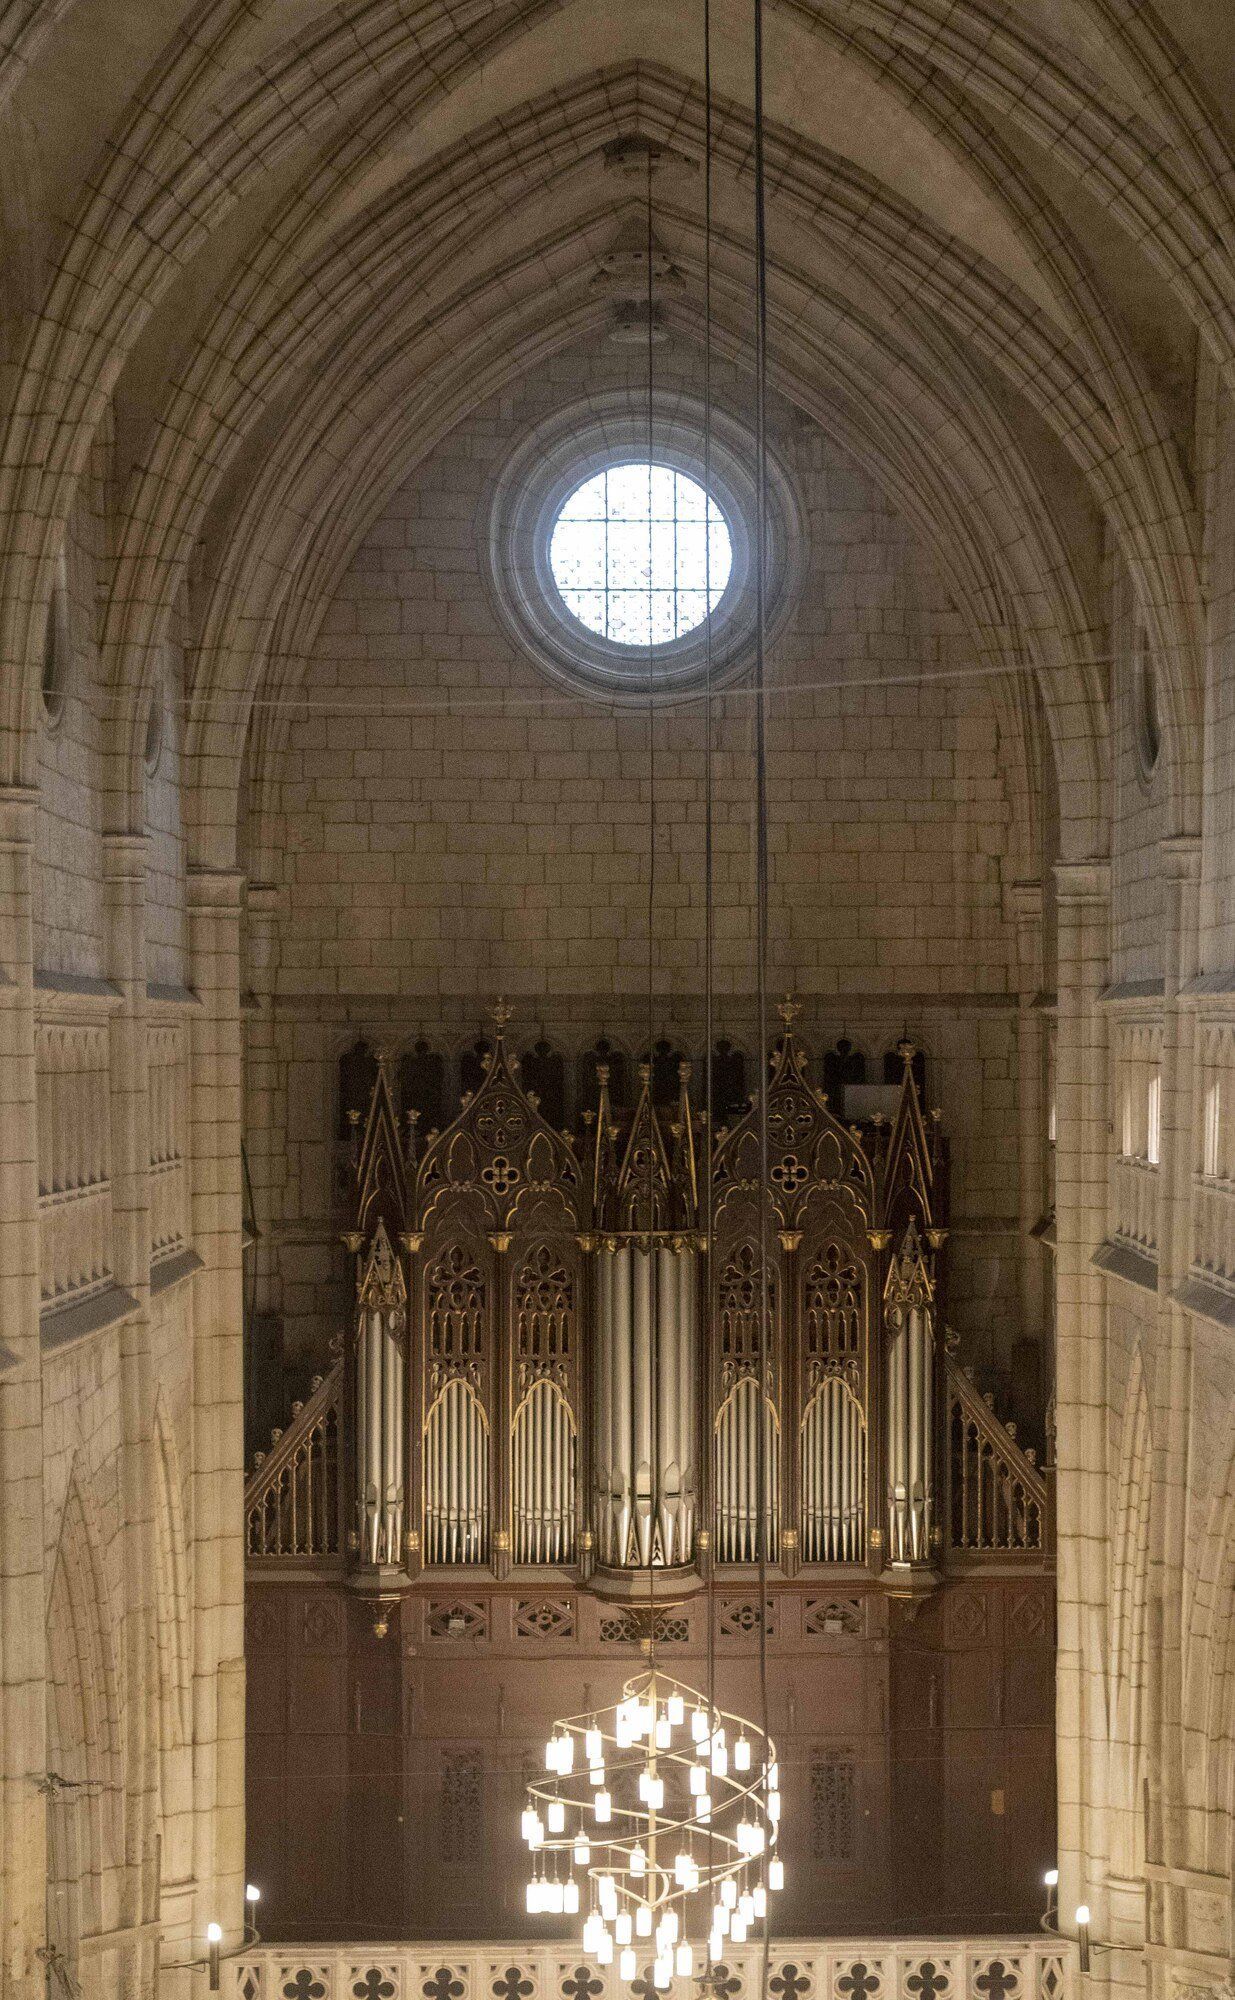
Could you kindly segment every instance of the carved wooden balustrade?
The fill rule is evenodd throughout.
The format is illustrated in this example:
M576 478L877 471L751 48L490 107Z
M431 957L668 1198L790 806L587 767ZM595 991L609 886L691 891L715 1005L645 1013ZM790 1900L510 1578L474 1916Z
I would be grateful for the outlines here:
M946 1364L950 1491L949 1544L953 1551L978 1556L1040 1556L1049 1547L1048 1486L1043 1472L1016 1440L1014 1426L1001 1424L987 1397L980 1393L964 1369L949 1355Z
M291 1424L275 1437L271 1451L256 1455L254 1468L245 1485L246 1554L250 1558L288 1558L317 1559L342 1553L344 1508L342 1493L341 1406L343 1387L343 1362L338 1360L324 1377L315 1377L309 1400L293 1406Z

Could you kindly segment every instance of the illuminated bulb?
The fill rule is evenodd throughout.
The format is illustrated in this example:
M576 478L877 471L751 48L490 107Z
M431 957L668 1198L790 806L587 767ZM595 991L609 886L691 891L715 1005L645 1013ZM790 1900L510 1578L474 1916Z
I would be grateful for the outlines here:
M610 1922L617 1913L618 1904L614 1877L608 1873L599 1877L598 1888L598 1898L602 1916Z
M714 1912L714 1929L717 1934L723 1937L729 1935L732 1921L732 1914L729 1908L722 1905L717 1907Z
M658 1929L668 1943L674 1943L678 1940L680 1933L680 1917L677 1909L668 1909L665 1914Z
M652 1703L646 1700L638 1705L636 1714L637 1726L640 1735L651 1735L655 1718L655 1711Z
M702 1822L707 1823L711 1819L712 1801L709 1792L699 1793L695 1801L695 1807L696 1817Z
M774 1825L778 1822L781 1816L781 1796L779 1791L769 1791L766 1802L766 1810L768 1818Z
M1044 1875L1044 1885L1048 1888L1057 1888L1059 1880L1059 1872L1057 1868L1051 1868L1046 1871Z
M558 1800L548 1803L546 1818L547 1828L552 1833L559 1833L563 1831L565 1826L565 1808L563 1802Z
M608 1823L612 1817L612 1801L608 1790L600 1790L594 1795L593 1806L594 1816L598 1823Z
M702 1765L696 1765L691 1767L689 1774L689 1784L691 1794L696 1796L705 1791L707 1784L707 1773Z
M727 1877L720 1885L720 1900L722 1907L731 1911L737 1906L738 1898L737 1882L731 1877Z
M713 1963L719 1962L722 1956L724 1941L719 1932L714 1929L709 1935L708 1944L708 1959Z
M664 1781L647 1769L640 1774L638 1790L641 1800L652 1810L658 1810L664 1805Z
M603 1786L605 1782L605 1765L601 1762L590 1767L589 1774L592 1785L598 1788Z
M674 1877L679 1886L685 1886L692 1864L691 1855L683 1850L677 1853L674 1860Z
M1090 1910L1088 1905L1079 1905L1076 1910L1076 1923L1078 1927L1088 1926L1090 1922Z
M673 1966L671 1957L663 1958L659 1957L654 1961L653 1972L653 1984L659 1990L666 1990L670 1985L672 1980Z
M645 1852L639 1844L630 1853L629 1870L632 1876L641 1877L646 1874L647 1866L647 1858Z
M771 1860L768 1869L768 1888L773 1892L780 1892L784 1886L784 1865L782 1860L778 1857Z
M223 1933L221 1926L216 1922L209 1922L206 1928L206 1934L207 1942L211 1944L218 1944L222 1941Z
M758 1920L766 1917L768 1904L767 1897L767 1890L763 1884L757 1884L753 1892L753 1899L754 1915Z
M779 1786L779 1767L778 1762L774 1761L767 1767L765 1774L765 1780L768 1787L776 1790Z
M586 1867L590 1863L591 1851L590 1845L584 1840L580 1839L574 1843L572 1858L575 1864L581 1867Z
M742 1943L746 1940L748 1926L739 1913L735 1913L732 1918L730 1926L730 1937L732 1942L736 1944Z
M615 1942L620 1946L630 1945L633 1933L633 1920L629 1911L619 1911L616 1917L614 1925Z
M749 1892L745 1892L739 1897L738 1906L738 1912L744 1923L748 1926L753 1922L755 1913L753 1896Z
M614 1945L612 1937L607 1930L604 1930L596 1946L595 1955L598 1964L605 1965L612 1963L614 1956Z
M713 1775L724 1779L728 1772L728 1752L722 1737L714 1743L711 1759L711 1768Z
M528 1882L526 1892L526 1909L528 1914L538 1914L540 1910L540 1884L538 1880L533 1879Z
M538 1815L533 1808L525 1808L522 1815L521 1824L522 1835L525 1841L531 1844Z
M672 1738L672 1726L666 1715L658 1719L655 1726L655 1741L658 1748L667 1749L671 1746Z
M245 1889L245 1899L250 1905L254 1905L260 1901L261 1890L255 1885L249 1882Z
M688 1978L692 1976L694 1967L694 1957L692 1948L688 1941L678 1945L675 1956L675 1970L679 1977Z
M580 1900L579 1884L573 1879L564 1884L562 1907L564 1913L573 1914L578 1912Z
M707 1711L701 1707L696 1707L692 1713L691 1722L692 1739L697 1743L703 1742L710 1735L710 1724Z
M651 1936L653 1927L651 1907L645 1903L640 1903L636 1909L635 1918L635 1932L637 1936L644 1937Z
M588 1761L593 1764L601 1762L603 1758L603 1741L601 1731L596 1728L589 1728L585 1734L585 1750Z
M634 1979L637 1969L637 1956L635 1950L628 1946L621 1951L618 1962L620 1977L627 1982Z
M533 1810L530 1816L526 1837L528 1848L535 1850L543 1844L544 1834L544 1828L538 1813Z
M685 1720L685 1703L683 1697L676 1693L669 1696L667 1704L667 1718L672 1726L680 1726Z
M734 1747L734 1768L738 1771L748 1771L751 1767L751 1746L749 1741L743 1733L737 1740Z

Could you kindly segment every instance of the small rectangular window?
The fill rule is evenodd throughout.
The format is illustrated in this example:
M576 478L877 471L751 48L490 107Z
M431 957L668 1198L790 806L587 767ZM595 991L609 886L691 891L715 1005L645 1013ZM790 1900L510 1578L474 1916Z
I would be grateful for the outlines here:
M1209 1082L1205 1092L1203 1130L1202 1173L1209 1177L1219 1177L1222 1171L1220 1139L1222 1108L1221 1079L1215 1075Z
M1146 1161L1152 1165L1158 1165L1160 1158L1161 1074L1159 1069L1155 1068L1151 1072L1148 1081L1146 1111Z

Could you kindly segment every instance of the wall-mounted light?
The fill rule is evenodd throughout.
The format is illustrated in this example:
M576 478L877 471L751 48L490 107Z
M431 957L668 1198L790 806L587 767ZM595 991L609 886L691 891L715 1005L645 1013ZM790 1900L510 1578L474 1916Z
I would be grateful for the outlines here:
M261 1895L260 1888L250 1882L245 1889L245 1898L247 1903L251 1905L255 1905L260 1901Z
M212 1922L207 1925L206 1934L208 1949L209 1985L210 1992L218 1992L220 1988L220 1947L223 1935L221 1926L216 1922Z
M1046 1892L1046 1901L1042 1921L1043 1928L1050 1929L1055 1928L1057 1923L1057 1894L1059 1878L1058 1868L1052 1867L1044 1872L1043 1880Z
M1079 1950L1079 1968L1082 1973L1088 1973L1090 1969L1090 1910L1088 1905L1079 1905L1076 1910L1076 1921Z

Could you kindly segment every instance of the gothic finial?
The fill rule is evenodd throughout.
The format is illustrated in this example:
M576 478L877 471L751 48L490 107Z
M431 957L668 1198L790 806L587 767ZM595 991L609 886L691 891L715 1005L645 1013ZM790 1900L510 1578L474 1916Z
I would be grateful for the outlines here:
M778 1006L777 1011L786 1029L790 1029L794 1021L802 1012L801 1004L787 993Z
M908 1068L917 1052L916 1044L909 1038L907 1027L897 1044L897 1052L901 1057L904 1065Z
M491 1014L499 1036L503 1034L506 1027L513 1015L514 1009L503 997L499 997L494 1004Z

